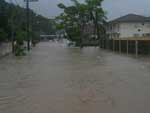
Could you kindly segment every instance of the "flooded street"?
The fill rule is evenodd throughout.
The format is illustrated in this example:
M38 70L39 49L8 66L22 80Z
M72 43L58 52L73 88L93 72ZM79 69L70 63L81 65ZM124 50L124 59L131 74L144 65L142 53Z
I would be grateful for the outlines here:
M81 50L78 48L68 48L59 43L43 42L36 46L38 47L33 48L32 52L28 54L25 57L17 58L11 55L0 59L0 113L150 113L150 58L142 59L136 59L132 57L128 57L125 55L121 55L107 51L101 50L98 48L85 48Z

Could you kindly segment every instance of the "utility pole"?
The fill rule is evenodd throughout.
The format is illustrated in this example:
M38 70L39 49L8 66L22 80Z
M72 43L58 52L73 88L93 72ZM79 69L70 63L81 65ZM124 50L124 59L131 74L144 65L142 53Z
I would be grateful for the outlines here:
M10 22L11 24L11 37L12 49L12 53L16 52L15 51L14 44L14 14L12 6L10 6L11 14ZM12 0L10 0L10 3L13 4Z
M30 36L29 31L30 33L29 28L29 23L30 25L29 21L30 17L29 19L29 0L26 0L26 9L27 23L27 27L26 25L27 29L27 50L30 51Z
M15 47L14 42L14 26L13 15L12 13L11 22L11 36L12 48L12 53L16 52L15 51L15 49L14 45Z
M29 6L29 2L38 2L38 0L24 0L26 3L26 9L27 23L27 27L26 25L27 29L27 48L29 52L30 50L30 40L31 42L30 36L30 32L29 34L30 31L30 27L29 29L30 25L30 17L29 12L30 14Z

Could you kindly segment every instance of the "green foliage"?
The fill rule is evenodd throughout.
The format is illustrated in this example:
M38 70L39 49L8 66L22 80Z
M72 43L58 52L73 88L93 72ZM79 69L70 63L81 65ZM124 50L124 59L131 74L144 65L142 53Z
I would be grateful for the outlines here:
M16 44L15 47L15 55L18 56L24 56L25 54L25 49L23 48L24 47L18 44Z
M22 45L23 45L23 43L26 38L26 32L19 30L18 31L16 34L16 40L17 44Z
M103 1L104 0L85 0L85 2L83 3L81 3L77 0L71 0L73 5L69 6L66 6L62 3L58 4L58 7L64 10L62 11L65 11L56 18L57 28L59 29L63 29L65 30L67 34L67 38L72 41L76 41L74 42L82 44L83 39L85 39L84 34L85 36L84 32L88 24L92 22L92 23L94 26L94 34L98 36L100 39L100 33L103 33L100 31L104 31L104 23L106 18L105 15L106 14L101 5Z
M2 29L0 29L0 42L6 40L7 35L5 31Z
M17 34L18 30L22 32L25 32L27 27L26 26L27 21L26 18L26 9L21 7L20 6L8 3L4 0L0 0L0 25L1 33L3 30L3 33L0 34L0 41L4 41L7 40L11 41L12 31L12 22L13 24L13 28L14 34ZM29 10L30 16L30 32L32 32L30 36L32 39L36 40L40 40L39 36L41 35L39 34L53 34L55 33L54 20L52 19L48 19L40 15L38 15L31 10ZM37 36L35 37L33 39L33 36ZM5 35L6 36L1 36L1 35ZM34 35L35 34L37 35Z
M58 4L58 7L62 9L65 9L66 7L63 3L59 3L61 4Z
M15 50L15 54L16 56L20 56L25 55L24 41L26 37L26 32L21 31L19 30L16 35L16 39Z

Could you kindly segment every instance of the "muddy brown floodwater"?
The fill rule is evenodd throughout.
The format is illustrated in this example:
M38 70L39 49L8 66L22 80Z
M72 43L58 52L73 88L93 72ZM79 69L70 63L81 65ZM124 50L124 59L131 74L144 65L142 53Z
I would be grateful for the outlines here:
M136 59L132 57L128 57L124 55L121 55L107 51L101 50L98 48L85 48L81 50L78 48L68 48L58 43L44 42L41 43L35 48L27 56L19 58L14 57L11 55L0 59L0 113L150 113L150 58Z

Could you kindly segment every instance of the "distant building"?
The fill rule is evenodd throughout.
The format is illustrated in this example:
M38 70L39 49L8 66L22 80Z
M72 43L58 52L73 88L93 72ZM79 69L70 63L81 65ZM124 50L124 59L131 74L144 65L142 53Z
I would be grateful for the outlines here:
M86 24L84 29L83 32L84 35L89 35L89 36L94 34L94 26L92 22L90 22Z
M55 39L57 36L55 35L40 35L40 39L43 41L46 41Z
M91 22L90 22L86 24L84 29L83 30L83 35L86 41L88 38L88 40L92 40L93 39L94 40L98 38L96 34L95 35L96 30L95 32L95 27L93 23Z
M107 36L110 38L122 38L137 37L141 37L150 36L150 17L146 17L138 15L133 14L129 14L124 16L111 21L109 23L107 27Z

